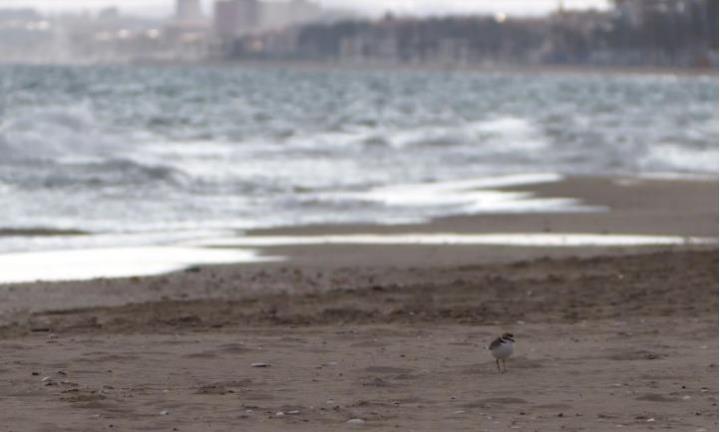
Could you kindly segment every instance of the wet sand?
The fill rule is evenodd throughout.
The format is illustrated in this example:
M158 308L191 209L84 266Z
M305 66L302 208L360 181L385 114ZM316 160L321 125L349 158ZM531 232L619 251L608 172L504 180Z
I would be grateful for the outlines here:
M178 430L182 431L285 430L567 430L668 430L709 431L718 429L718 275L716 246L617 248L527 248L459 246L337 246L269 247L266 254L288 254L289 262L196 268L166 276L91 281L0 286L0 431ZM425 225L385 227L304 227L296 233L373 232L494 232L503 227L509 232L614 232L717 236L717 182L653 181L629 184L610 179L578 179L561 183L533 186L537 193L578 197L591 204L612 206L609 213L481 216L442 219ZM499 374L485 347L502 330L515 333L518 344L506 374Z

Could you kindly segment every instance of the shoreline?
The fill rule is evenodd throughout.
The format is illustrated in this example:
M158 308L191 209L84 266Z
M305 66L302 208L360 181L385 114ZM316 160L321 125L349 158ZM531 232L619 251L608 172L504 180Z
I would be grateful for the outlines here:
M266 247L265 253L289 256L285 262L196 266L159 276L60 282L0 285L0 390L8 407L0 412L0 423L10 430L174 430L333 431L353 428L383 430L604 430L647 431L648 427L700 431L718 427L718 245L694 246L531 248L466 245L335 245ZM536 195L573 195L592 204L608 205L609 212L462 216L411 226L294 227L308 235L374 230L379 234L396 234L416 230L431 233L452 227L459 232L605 230L717 237L717 182L597 179L574 180L531 186ZM507 362L508 374L498 374L486 345L505 330L516 334L516 354ZM289 234L287 230L251 233L256 236Z
M404 232L510 233L515 232L571 232L675 235L686 236L718 236L718 228L712 217L717 219L718 197L718 178L647 178L627 176L571 176L545 182L494 187L489 189L507 192L526 192L537 198L564 198L577 200L579 205L604 208L608 211L540 211L503 213L499 212L441 216L421 223L379 224L364 223L348 224L323 224L254 229L246 231L247 235L353 234L363 232L391 233Z
M694 248L713 247L718 237L718 180L680 179L654 179L631 177L569 177L525 184L510 183L492 187L488 190L523 196L520 200L568 201L567 209L510 213L496 212L440 217L421 223L393 224L326 224L250 230L235 236L179 241L163 245L113 247L98 245L93 248L0 254L0 264L12 270L16 276L6 276L4 284L35 279L58 280L166 274L201 265L313 265L334 266L351 265L359 260L367 265L424 265L517 260L541 257L587 256L676 248ZM473 193L473 189L453 192L460 195ZM57 242L58 234L47 240ZM437 253L445 247L448 253ZM81 240L93 238L80 235ZM715 240L703 246L707 239ZM71 240L78 238L73 231ZM64 278L62 268L68 269Z

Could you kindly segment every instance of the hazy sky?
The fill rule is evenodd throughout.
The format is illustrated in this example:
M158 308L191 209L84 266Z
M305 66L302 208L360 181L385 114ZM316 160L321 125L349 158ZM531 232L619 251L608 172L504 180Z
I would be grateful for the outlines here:
M495 13L502 12L510 14L532 15L545 13L558 7L559 0L315 0L326 6L358 10L375 13L380 13L387 10L405 14L487 13ZM90 10L114 5L119 7L122 11L127 12L157 15L167 15L172 13L175 1L171 0L0 0L0 8L9 7L33 7L45 11ZM603 7L607 5L607 0L564 0L565 7ZM209 11L212 0L202 0L206 6L204 10Z

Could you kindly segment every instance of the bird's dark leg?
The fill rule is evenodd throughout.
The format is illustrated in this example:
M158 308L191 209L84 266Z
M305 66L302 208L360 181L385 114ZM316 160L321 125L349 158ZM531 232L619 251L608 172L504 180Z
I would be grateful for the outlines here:
M502 360L503 368L503 373L507 372L506 363L505 359Z
M497 369L498 367L498 372L502 373L502 371L500 365L500 359L496 359Z

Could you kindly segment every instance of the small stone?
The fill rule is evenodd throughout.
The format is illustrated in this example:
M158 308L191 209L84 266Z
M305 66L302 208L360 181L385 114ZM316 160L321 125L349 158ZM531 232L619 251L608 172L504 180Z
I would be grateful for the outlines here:
M649 418L645 421L648 422L655 422L655 419L653 418Z
M295 415L300 414L300 411L298 410L292 410L287 412L288 415Z
M253 363L252 362L251 367L258 368L266 368L270 366L268 363L258 362L257 363Z
M352 419L351 419L346 422L347 424L356 425L362 425L366 423L365 420L358 418L354 418Z
M39 376L39 372L32 372L31 375L34 376Z
M160 415L165 416L169 415L169 410L164 410L160 412Z
M285 413L281 411L277 412L275 414L276 417L281 417L285 416Z
M51 378L48 376L46 376L42 378L41 381L42 382L46 382L50 380Z

